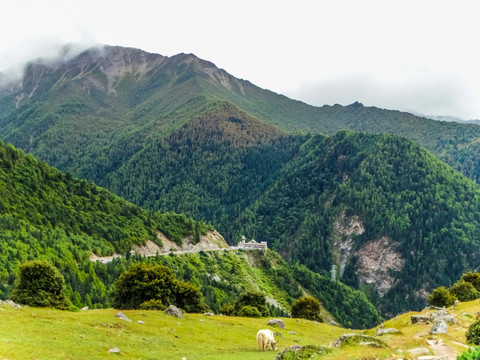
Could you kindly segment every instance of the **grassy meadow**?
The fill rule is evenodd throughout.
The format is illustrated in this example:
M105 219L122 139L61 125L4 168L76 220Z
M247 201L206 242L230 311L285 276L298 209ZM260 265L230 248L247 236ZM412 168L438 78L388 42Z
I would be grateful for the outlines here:
M277 332L278 350L263 352L257 350L255 337L259 329L268 328L266 318L258 319L220 316L206 316L199 314L186 314L183 319L174 318L159 311L123 311L133 322L128 322L115 317L117 310L111 309L70 312L44 308L31 308L13 309L9 306L0 308L0 359L16 360L35 359L49 360L60 359L147 359L180 360L184 357L188 360L207 360L273 359L279 351L292 345L328 345L334 342L339 336L352 330L299 319L284 318L286 329L270 328ZM413 313L402 314L384 323L384 328L395 327L401 332L380 337L389 345L385 348L375 348L359 345L332 349L331 353L321 356L315 354L313 358L332 359L416 359L407 353L408 349L424 346L430 349L431 354L436 355L426 340L442 340L446 348L458 355L465 349L465 333L469 325L475 321L476 312L480 312L480 302L476 301L462 303L451 311L455 316L455 324L449 326L449 335L430 335L431 324L425 325L411 324L410 317ZM369 335L376 335L374 329L357 331ZM110 348L120 348L120 353L108 353ZM434 312L426 308L422 313Z

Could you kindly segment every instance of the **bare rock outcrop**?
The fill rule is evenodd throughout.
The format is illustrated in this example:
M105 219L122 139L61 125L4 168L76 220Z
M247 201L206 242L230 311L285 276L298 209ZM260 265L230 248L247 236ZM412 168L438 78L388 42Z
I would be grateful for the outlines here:
M343 211L334 222L333 226L332 235L333 241L335 262L339 265L339 274L341 277L352 254L354 243L354 237L363 234L365 231L363 223L358 216L346 216Z
M380 239L368 241L355 253L358 259L355 272L361 284L373 284L379 296L382 298L395 283L395 278L392 273L400 271L404 268L405 261L399 252L395 248L394 243L387 237L385 236Z
M123 312L119 312L114 316L122 320L130 322L133 321L127 317Z
M157 254L164 254L172 252L195 252L203 250L215 250L228 249L229 247L222 235L215 231L209 231L206 235L202 235L197 243L194 243L192 237L183 238L181 246L170 240L162 233L158 232L157 236L161 241L163 245L161 247L149 239L143 246L134 246L132 253L139 254L143 256L153 256Z
M174 305L170 305L165 311L165 314L177 317L178 318L183 318L183 314L182 311L175 306Z
M272 326L277 326L281 329L285 329L286 326L285 325L284 321L280 319L273 319L268 321L267 325Z
M362 334L352 333L347 333L342 335L333 343L332 347L339 347L339 348L344 346L355 345L363 343L364 345L367 344L370 346L373 346L370 344L374 343L376 347L385 347L388 345L383 341L374 337Z

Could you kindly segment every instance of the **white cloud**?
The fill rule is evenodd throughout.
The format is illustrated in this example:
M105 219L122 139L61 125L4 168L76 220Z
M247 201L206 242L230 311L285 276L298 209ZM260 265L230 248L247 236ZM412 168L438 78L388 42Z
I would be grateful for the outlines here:
M470 118L480 118L480 72L478 68L480 60L476 37L480 32L477 2L472 0L453 1L435 0L361 0L302 0L296 1L274 0L231 2L216 0L187 0L169 1L137 0L133 2L105 0L100 1L46 0L8 0L1 5L3 18L0 22L0 71L31 57L43 56L52 52L56 43L81 42L87 45L97 42L139 48L169 56L182 52L191 52L214 63L236 76L277 92L291 94L318 105L320 101L341 103L347 99L358 100L373 105L402 109L412 106L412 111L448 114ZM329 100L335 95L338 100Z
M380 78L364 73L354 73L335 76L316 82L307 82L295 90L285 92L289 96L319 106L326 104L332 105L336 103L346 105L359 101L365 105L412 112L419 112L426 115L450 115L454 114L465 119L470 119L476 110L476 94L464 80L453 75L433 73L426 70L417 74L388 80Z

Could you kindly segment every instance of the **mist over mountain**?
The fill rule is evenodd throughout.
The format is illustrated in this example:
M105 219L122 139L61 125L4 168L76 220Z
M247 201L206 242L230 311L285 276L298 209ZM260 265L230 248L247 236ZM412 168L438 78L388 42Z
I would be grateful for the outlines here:
M145 52L137 49L108 46L90 49L60 64L30 63L21 81L10 83L0 91L0 137L64 171L107 188L135 204L154 210L182 212L196 219L212 222L232 245L243 235L266 241L287 259L300 262L315 271L325 274L335 265L344 282L363 289L386 315L423 306L427 292L434 287L452 283L466 270L477 267L479 221L478 210L479 189L475 183L480 178L480 126L437 121L407 113L364 106L359 104L314 107L258 87L248 81L235 78L212 63L190 54L180 54L170 57ZM438 159L469 176L470 180ZM368 270L372 266L383 270L373 273ZM382 249L383 257L378 258L375 249Z

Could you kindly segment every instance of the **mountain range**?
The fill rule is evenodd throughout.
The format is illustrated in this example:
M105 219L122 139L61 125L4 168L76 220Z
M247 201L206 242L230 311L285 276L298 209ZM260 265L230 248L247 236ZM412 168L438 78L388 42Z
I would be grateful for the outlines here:
M109 307L115 280L132 264L140 261L168 266L177 276L198 286L211 309L217 313L226 302L232 304L243 291L262 291L268 299L272 315L289 315L291 303L305 293L312 294L322 300L324 317L349 327L364 328L376 325L382 319L364 294L330 278L314 273L303 266L287 264L277 253L270 251L246 251L230 249L221 236L211 226L180 214L152 212L140 208L91 183L64 174L18 149L0 142L0 299L6 299L15 281L18 264L34 259L47 260L59 268L66 280L66 292L75 306L92 308ZM189 251L173 253L184 249L194 249ZM192 245L199 246L196 252ZM218 250L209 252L202 250Z
M232 245L243 235L266 241L288 261L301 263L324 275L335 269L341 281L363 290L385 315L423 307L427 292L438 285L450 285L465 271L477 267L480 228L478 179L480 174L478 161L480 129L477 125L436 121L401 112L354 104L314 107L258 87L245 80L237 79L211 63L188 53L167 57L135 49L105 46L90 49L66 62L29 64L22 79L4 85L0 91L0 138L30 153L69 174L95 183L137 205L153 211L174 211L213 224Z

